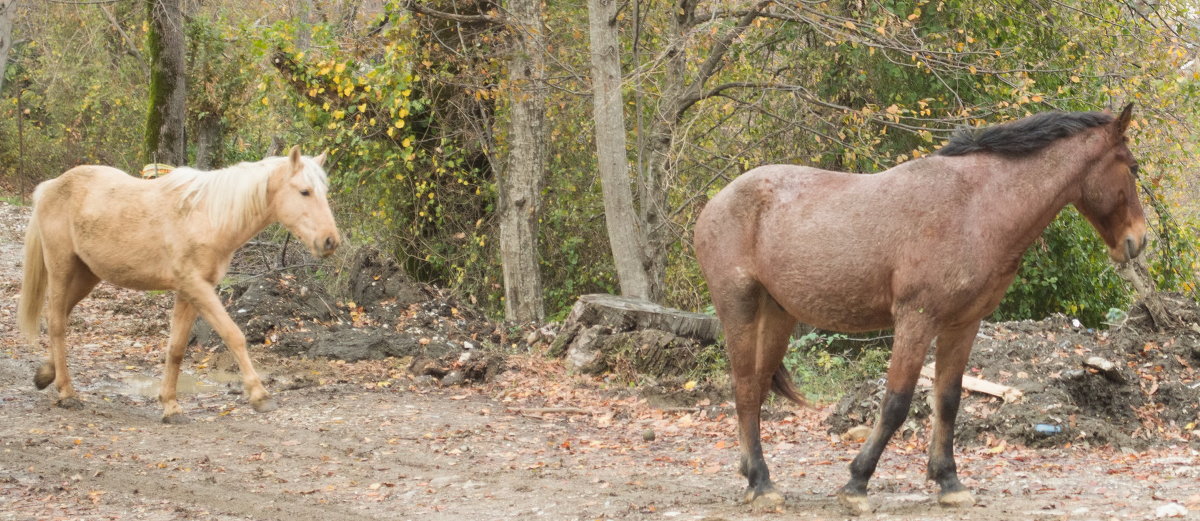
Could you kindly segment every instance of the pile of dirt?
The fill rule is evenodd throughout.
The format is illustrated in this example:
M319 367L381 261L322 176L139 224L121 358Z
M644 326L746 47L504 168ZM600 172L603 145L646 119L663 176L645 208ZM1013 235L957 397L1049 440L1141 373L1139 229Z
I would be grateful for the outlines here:
M501 329L482 313L467 306L445 291L412 280L390 259L376 251L364 248L350 261L348 281L336 297L323 290L324 285L308 276L276 271L246 279L227 288L227 309L251 345L263 344L274 353L289 356L343 360L351 362L392 357L403 360L414 375L431 377L448 385L489 379L503 369L504 356L499 351ZM204 346L224 345L208 324L199 319L194 329L194 342Z
M1011 404L984 394L969 393L963 397L957 424L957 441L967 444L993 441L998 438L1031 446L1083 444L1138 448L1165 443L1185 442L1200 444L1200 373L1200 305L1183 295L1161 294L1135 304L1121 324L1105 331L1082 328L1078 321L1059 315L1044 320L984 324L975 342L966 374L1019 389L1024 395ZM873 424L877 418L883 380L864 382L840 401L827 421L832 433L841 433L858 424ZM929 387L918 386L910 416L898 436L928 435L930 408Z

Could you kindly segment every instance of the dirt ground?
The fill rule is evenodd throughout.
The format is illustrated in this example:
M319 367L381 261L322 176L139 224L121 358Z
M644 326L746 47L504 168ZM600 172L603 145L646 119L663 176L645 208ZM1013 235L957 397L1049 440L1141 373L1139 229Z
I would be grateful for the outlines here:
M345 362L285 356L271 345L256 344L251 353L281 408L261 415L249 409L222 348L194 346L186 363L180 404L194 421L186 425L162 425L156 396L171 295L101 287L76 310L69 335L71 370L86 406L80 410L58 409L51 391L34 391L32 374L45 355L42 347L28 346L15 332L15 310L20 281L20 246L27 209L0 204L0 519L214 519L218 520L483 519L662 519L667 520L846 519L831 492L848 478L846 467L859 445L828 433L833 404L807 409L772 405L765 426L765 448L775 481L788 497L784 512L754 512L737 502L745 481L736 473L737 449L730 403L701 402L689 407L656 408L632 392L599 379L565 374L560 363L527 352L519 341L503 338L512 350L502 373L464 385L446 385L412 370L414 359L388 358ZM978 499L976 507L945 511L930 500L935 488L924 479L925 441L915 434L893 441L870 486L878 510L864 518L896 520L1103 520L1195 516L1200 510L1200 467L1195 447L1178 433L1141 444L1065 443L1038 450L1000 435L977 436L958 452L959 472ZM466 350L464 337L446 336L418 346L445 342ZM345 327L351 331L379 326L364 318ZM965 413L960 424L978 421Z

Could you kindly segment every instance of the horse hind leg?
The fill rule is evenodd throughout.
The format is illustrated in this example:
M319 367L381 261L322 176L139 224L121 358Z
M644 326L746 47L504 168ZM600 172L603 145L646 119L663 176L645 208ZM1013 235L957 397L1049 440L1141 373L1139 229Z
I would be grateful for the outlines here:
M55 404L61 408L74 409L82 407L82 403L78 398L72 385L67 362L65 340L66 326L71 312L80 301L87 296L100 280L79 258L75 257L65 264L69 266L64 275L59 277L51 276L49 283L47 317L50 357L35 373L34 382L38 389L44 389L51 382L55 382L59 397Z
M198 312L196 308L184 298L177 293L171 322L171 326L165 365L164 378L159 397L163 410L162 423L175 424L187 423L187 419L177 401L177 386L181 363L190 333Z
M749 480L744 499L756 508L775 509L781 507L784 498L775 488L762 452L761 437L761 407L773 385L776 372L780 370L790 334L796 323L760 285L731 299L717 310L725 326L738 422L738 433L741 452L740 472Z

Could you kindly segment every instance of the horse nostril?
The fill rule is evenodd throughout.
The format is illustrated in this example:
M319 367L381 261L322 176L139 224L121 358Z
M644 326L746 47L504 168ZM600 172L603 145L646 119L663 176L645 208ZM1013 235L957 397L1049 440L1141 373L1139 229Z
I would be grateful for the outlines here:
M1127 256L1126 260L1131 260L1139 254L1140 250L1132 237L1127 237L1124 242L1125 250Z
M336 248L337 244L332 237L327 237L324 242L324 246L325 250L332 250Z

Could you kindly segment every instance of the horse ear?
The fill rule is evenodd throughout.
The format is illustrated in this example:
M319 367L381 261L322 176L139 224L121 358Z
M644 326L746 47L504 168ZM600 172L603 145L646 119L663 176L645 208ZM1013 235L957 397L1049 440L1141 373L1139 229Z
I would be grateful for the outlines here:
M1131 114L1133 106L1132 101L1123 108L1116 121L1116 128L1118 132L1118 135L1124 135L1131 121Z
M289 161L292 166L294 170L302 170L303 166L301 163L301 158L300 149L298 145L294 145L291 149L289 155Z
M327 151L323 151L321 154L313 158L317 165L323 167L325 161L327 157Z

